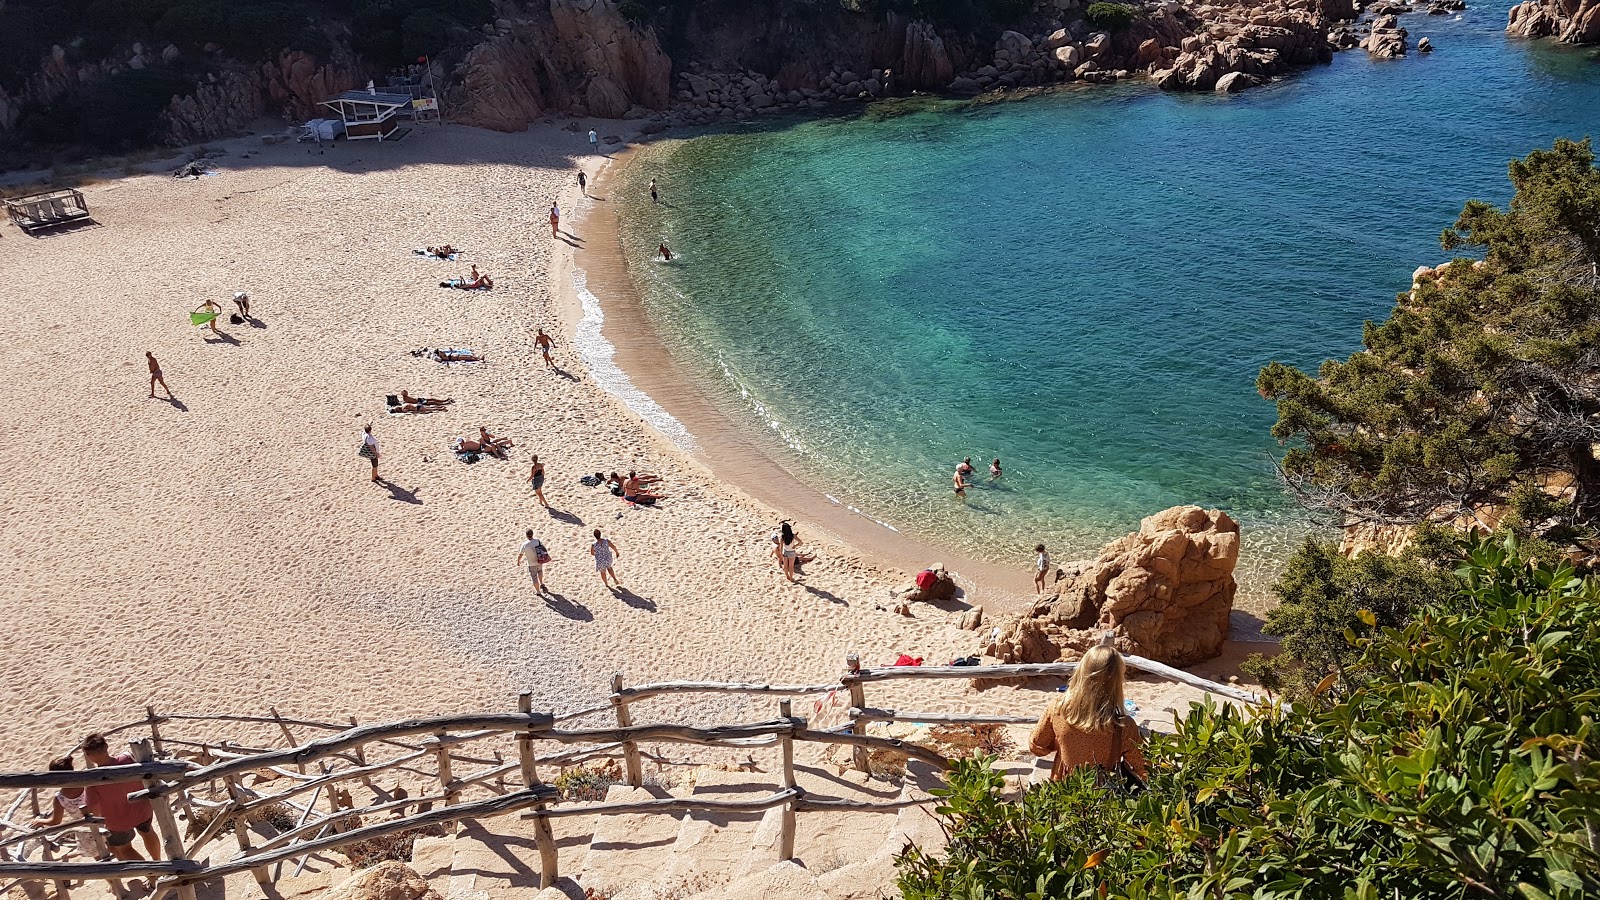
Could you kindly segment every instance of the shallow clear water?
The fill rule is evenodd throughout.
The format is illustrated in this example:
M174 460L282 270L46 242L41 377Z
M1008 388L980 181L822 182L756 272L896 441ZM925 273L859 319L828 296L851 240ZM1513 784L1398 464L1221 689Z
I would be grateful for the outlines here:
M1438 52L1380 64L1355 51L1331 64L1234 97L1168 95L1140 85L1071 90L1018 103L903 102L820 121L775 123L659 145L644 154L619 187L625 252L643 262L664 239L679 257L672 265L634 265L646 308L672 352L738 420L782 440L777 461L836 499L902 530L994 559L1019 559L1041 539L1062 559L1084 554L1153 512L1181 502L1223 507L1246 524L1246 567L1266 573L1304 526L1272 476L1274 409L1254 392L1255 373L1272 358L1309 366L1357 348L1363 320L1384 317L1416 266L1444 260L1436 239L1468 198L1507 200L1506 161L1562 136L1583 137L1600 125L1600 65L1593 53L1506 39L1504 8L1479 7L1453 18L1407 16L1413 40L1430 35ZM964 505L953 498L949 475L965 455L983 472ZM643 186L658 177L666 205L652 205ZM988 485L987 461L1001 456L1006 476Z

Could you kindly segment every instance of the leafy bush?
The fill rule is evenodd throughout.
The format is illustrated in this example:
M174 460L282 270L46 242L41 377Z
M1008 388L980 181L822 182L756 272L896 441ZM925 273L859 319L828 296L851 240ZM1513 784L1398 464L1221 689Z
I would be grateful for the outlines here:
M1136 14L1132 7L1120 3L1104 2L1094 2L1086 10L1085 17L1088 22L1099 28L1110 31L1120 31L1131 25Z
M1404 627L1367 631L1355 667L1366 677L1333 684L1306 702L1263 706L1248 716L1231 706L1193 705L1171 736L1154 736L1147 746L1150 791L1134 801L1097 790L1088 774L1029 789L1018 802L1003 799L1000 780L982 758L957 763L937 810L952 841L942 857L909 848L899 859L899 886L906 900L1090 898L1251 898L1255 900L1515 897L1531 900L1574 900L1600 892L1600 762L1596 762L1596 704L1600 697L1600 580L1579 580L1570 567L1530 563L1513 542L1484 542L1467 546L1458 586Z
M1269 659L1254 653L1244 666L1245 671L1257 677L1266 689L1303 697L1329 672L1347 672L1360 653L1345 636L1362 626L1401 627L1428 603L1448 594L1452 586L1448 574L1415 556L1394 557L1367 551L1352 559L1344 558L1336 544L1308 538L1290 559L1273 589L1280 603L1268 613L1263 631L1282 638L1281 655Z

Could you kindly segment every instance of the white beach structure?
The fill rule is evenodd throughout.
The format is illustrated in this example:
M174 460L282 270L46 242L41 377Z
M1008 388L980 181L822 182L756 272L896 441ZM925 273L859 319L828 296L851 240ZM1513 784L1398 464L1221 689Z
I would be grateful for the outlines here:
M347 91L321 103L336 112L343 122L347 140L370 139L382 140L393 135L399 126L398 117L400 113L411 109L413 99L409 94L385 93L375 90L369 81L368 89Z

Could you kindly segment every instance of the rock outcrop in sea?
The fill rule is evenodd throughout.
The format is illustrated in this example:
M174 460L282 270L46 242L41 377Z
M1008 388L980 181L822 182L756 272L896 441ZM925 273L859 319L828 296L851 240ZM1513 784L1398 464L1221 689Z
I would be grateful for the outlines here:
M1506 31L1511 35L1530 38L1555 37L1563 42L1575 44L1600 44L1600 0L1525 0L1510 10Z
M1063 565L1060 579L1026 614L995 621L981 652L1009 663L1036 663L1075 659L1100 641L1107 630L1114 633L1119 650L1178 666L1192 665L1217 656L1226 640L1237 586L1234 575L1239 556L1240 534L1237 524L1223 511L1188 506L1172 508L1142 520L1139 530L1107 545L1098 558Z

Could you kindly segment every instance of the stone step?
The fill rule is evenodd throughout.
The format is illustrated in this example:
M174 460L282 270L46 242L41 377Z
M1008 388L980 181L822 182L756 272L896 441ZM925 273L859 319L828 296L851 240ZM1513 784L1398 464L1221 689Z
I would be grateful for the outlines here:
M657 882L661 871L673 862L682 816L657 813L596 816L592 821L592 836L577 881L585 889L618 900L627 897L622 891L632 888L636 892ZM637 802L674 796L663 787L649 785L635 789L625 785L611 785L606 794L605 803Z
M659 884L666 889L691 894L706 890L726 882L737 868L751 855L752 845L764 816L762 812L732 813L693 811L683 817L675 844L675 855L672 865L661 873ZM765 797L777 789L777 780L769 773L700 769L695 774L695 782L690 797L711 800L753 800Z

